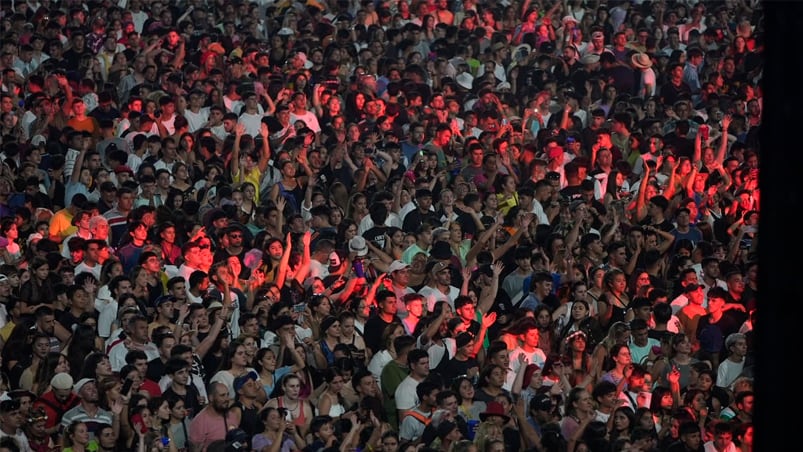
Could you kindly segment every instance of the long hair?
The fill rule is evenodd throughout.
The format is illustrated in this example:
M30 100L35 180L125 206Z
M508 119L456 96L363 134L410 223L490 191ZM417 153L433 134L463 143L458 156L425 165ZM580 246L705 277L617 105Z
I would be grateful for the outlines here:
M56 373L55 370L62 356L59 352L48 352L48 353L40 364L34 377L35 391L40 396L49 386L51 380Z
M95 331L93 327L88 325L77 325L76 329L70 339L70 343L67 353L67 360L70 365L70 373L73 378L77 380L79 376L79 370L83 373L87 364L95 351ZM93 375L89 378L96 378L93 365L91 369ZM94 362L95 366L100 360Z

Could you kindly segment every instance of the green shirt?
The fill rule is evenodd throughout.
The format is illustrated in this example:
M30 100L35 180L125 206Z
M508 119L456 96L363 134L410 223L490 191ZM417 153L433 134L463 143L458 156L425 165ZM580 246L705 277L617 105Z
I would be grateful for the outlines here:
M395 392L401 381L409 375L410 371L408 367L400 365L396 360L392 360L383 368L380 379L381 383L381 389L383 397L383 403L389 424L398 432L398 421L397 410L395 400Z

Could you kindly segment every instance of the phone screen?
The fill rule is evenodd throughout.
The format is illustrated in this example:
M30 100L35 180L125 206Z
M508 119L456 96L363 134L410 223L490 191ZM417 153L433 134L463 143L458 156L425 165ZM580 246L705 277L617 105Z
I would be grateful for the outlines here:
M121 394L127 394L130 390L133 384L133 380L129 379L125 379L125 380L121 389Z

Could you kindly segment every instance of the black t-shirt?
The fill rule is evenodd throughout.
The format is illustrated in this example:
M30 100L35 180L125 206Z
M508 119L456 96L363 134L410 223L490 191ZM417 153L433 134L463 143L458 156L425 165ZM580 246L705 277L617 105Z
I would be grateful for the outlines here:
M382 336L384 331L392 322L385 322L378 314L374 314L365 323L363 336L367 347L371 349L372 353L376 353L381 350L384 344L382 344ZM396 322L400 322L400 319L394 315L393 321Z
M384 249L388 227L383 224L379 225L376 225L364 232L362 236L367 241L371 242L380 249Z
M160 357L159 357L148 362L147 367L146 374L146 378L158 383L162 376L166 374L166 368L165 364Z
M460 361L453 357L446 365L442 374L444 381L448 382L452 381L457 377L463 375L467 375L469 369L476 367L479 368L479 362L474 358L470 358L464 361Z
M195 416L203 407L198 399L199 399L200 394L198 390L191 381L186 387L186 395L178 395L170 385L162 394L162 398L167 399L174 396L184 401L185 407L187 410L187 417L189 418Z

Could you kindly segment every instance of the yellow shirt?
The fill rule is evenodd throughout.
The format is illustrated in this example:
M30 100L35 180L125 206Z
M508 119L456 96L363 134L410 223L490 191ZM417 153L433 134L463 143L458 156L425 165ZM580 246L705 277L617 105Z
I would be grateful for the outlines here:
M498 205L498 209L503 215L507 215L507 214L512 207L519 205L518 193L514 192L512 196L506 198L504 194L497 194Z
M255 167L254 169L247 173L241 169L232 178L234 183L241 183L248 182L252 184L255 189L255 193L254 204L259 206L259 190L261 181L261 177L262 173L258 167ZM242 176L244 173L244 177Z

